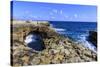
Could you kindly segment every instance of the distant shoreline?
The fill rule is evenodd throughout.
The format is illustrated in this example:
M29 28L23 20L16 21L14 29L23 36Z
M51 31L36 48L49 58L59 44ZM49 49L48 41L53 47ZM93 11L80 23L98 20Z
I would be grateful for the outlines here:
M80 22L84 23L85 22L86 23L90 21L63 21L55 20L57 21L54 20L53 22ZM30 21L30 19L29 20L21 19L11 19L12 22L13 20L20 21ZM47 21L52 22L51 20L31 20L32 21ZM89 22L92 23L97 23L97 21L94 22L92 21Z

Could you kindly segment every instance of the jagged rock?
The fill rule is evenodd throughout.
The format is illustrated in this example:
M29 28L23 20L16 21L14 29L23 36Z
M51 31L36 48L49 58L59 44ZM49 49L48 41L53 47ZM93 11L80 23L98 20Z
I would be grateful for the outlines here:
M21 58L22 60L22 62L23 60L26 65L26 63L30 63L29 62L30 57L25 55L25 56Z
M36 65L40 63L40 59L37 57L33 58L33 60L31 62L32 65Z
M71 54L69 53L71 52L67 49L64 49L64 53L67 55Z
M42 25L35 25L35 22L34 24L30 23L26 23L25 26L22 22L21 24L17 24L17 27L15 23L14 25L14 29L18 28L17 29L17 30L12 33L14 38L12 39L13 41L11 48L13 52L11 52L12 54L13 59L11 59L13 63L12 65L15 66L33 65L48 64L66 63L85 62L96 61L97 61L97 53L94 52L85 47L80 44L76 43L68 38L66 38L60 35L54 30L50 26L46 25L47 26L40 24ZM36 51L31 48L30 49L27 45L29 44L27 44L22 40L25 40L25 37L31 32L36 32L37 30L40 34L41 38L43 42L43 44L41 45L45 46L45 49L41 51Z
M97 48L97 32L95 31L89 31L88 41L92 42Z

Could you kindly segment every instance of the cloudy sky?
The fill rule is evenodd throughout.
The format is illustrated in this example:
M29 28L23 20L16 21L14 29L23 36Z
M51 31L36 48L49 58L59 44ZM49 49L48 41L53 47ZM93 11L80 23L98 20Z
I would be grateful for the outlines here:
M80 5L64 4L59 4L55 3L57 4L51 3L46 3L32 2L16 1L12 1L11 3L12 13L11 11L12 15L10 15L14 18L12 19L27 20L42 20L57 21L75 21L90 22L96 22L97 20L97 7L95 6L84 5Z

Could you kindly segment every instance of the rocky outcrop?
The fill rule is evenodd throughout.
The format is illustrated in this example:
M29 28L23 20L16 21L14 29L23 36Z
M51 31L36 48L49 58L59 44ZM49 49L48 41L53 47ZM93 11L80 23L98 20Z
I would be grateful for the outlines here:
M19 24L17 27L17 25L13 25L13 29L14 29L12 33L13 38L12 39L12 45L11 47L12 51L11 53L12 59L11 59L13 67L14 66L20 66L33 65L48 64L52 64L67 63L71 63L84 62L97 61L97 54L85 47L80 44L74 42L68 38L63 37L65 36L60 35L56 32L55 31L54 29L48 26L29 24L31 23L26 24L26 23L22 25ZM41 51L36 51L33 49L27 46L28 45L24 42L24 38L31 32L35 32L37 31L39 32L41 37L42 37L44 44L42 45L45 45L45 49Z
M97 32L95 31L89 31L88 41L89 41L94 44L94 46L98 47L97 46Z

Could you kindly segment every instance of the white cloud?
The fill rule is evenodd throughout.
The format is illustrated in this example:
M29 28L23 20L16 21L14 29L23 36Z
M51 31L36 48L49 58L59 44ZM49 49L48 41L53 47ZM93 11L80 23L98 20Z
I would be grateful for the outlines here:
M64 13L62 12L64 11L60 10L60 14Z
M26 10L25 12L24 10L24 14L30 14L30 11Z
M53 19L55 19L55 17L53 16L50 17Z
M55 9L51 10L55 13L59 12Z
M63 17L68 18L68 16L66 15Z
M27 17L36 19L37 18L39 17L31 14L27 14L29 15Z
M76 14L74 14L74 17L77 18L79 16Z
M37 19L39 17L30 15L28 16L31 18Z
M55 13L51 12L48 14L52 15Z

